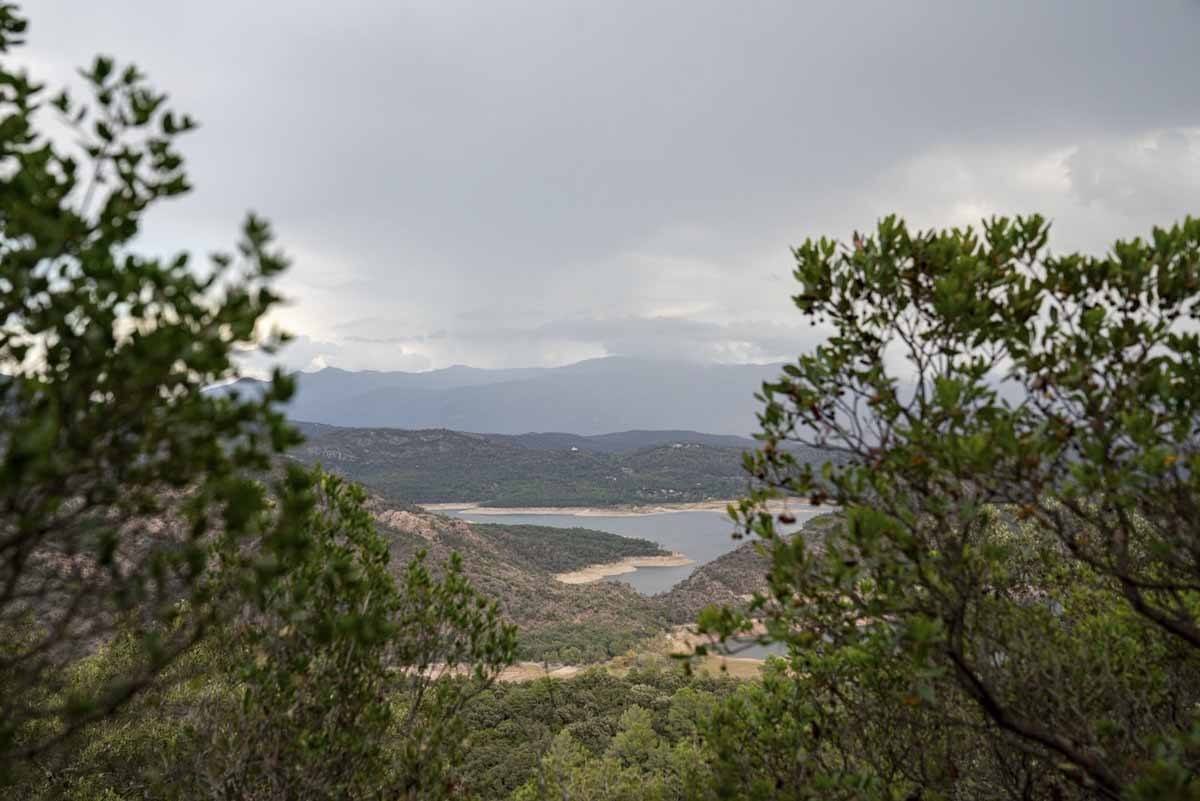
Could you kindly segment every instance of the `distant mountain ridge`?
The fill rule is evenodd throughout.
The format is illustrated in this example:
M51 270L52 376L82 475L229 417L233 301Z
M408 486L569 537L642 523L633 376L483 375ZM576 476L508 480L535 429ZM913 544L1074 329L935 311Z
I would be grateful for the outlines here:
M363 484L392 501L408 503L460 502L499 506L584 506L639 505L726 499L742 495L748 485L740 454L753 440L688 432L635 431L589 437L563 434L493 435L433 429L356 428L300 423L307 440L291 452L292 458L331 470Z
M587 436L554 432L534 432L517 435L505 435L489 434L491 438L535 450L550 450L576 448L603 453L622 453L639 449L678 444L698 444L716 448L748 449L756 447L757 442L751 438L732 435L720 435L681 430L633 430Z
M484 369L459 366L424 372L349 371L333 368L297 374L298 392L288 408L291 419L343 426L454 430L519 435L529 432L566 432L587 436L627 431L682 430L744 436L756 430L761 403L753 397L764 381L777 379L781 364L704 364L682 361L606 357L553 368ZM253 394L262 384L249 379L212 390Z
M367 486L393 502L412 503L458 502L500 507L653 505L730 499L745 494L750 479L743 467L743 453L757 444L753 439L688 431L632 431L590 436L555 433L512 435L483 434L437 429L357 428L298 422L306 441L291 451L289 456L304 463L316 464ZM798 460L819 467L824 461L843 462L841 454L792 443L787 448Z
M680 430L633 430L593 435L581 435L562 432L530 432L519 434L447 432L467 436L480 436L494 442L507 444L531 450L569 450L573 448L598 453L617 454L647 448L678 444L699 444L714 448L737 449L754 449L758 443L753 438ZM343 429L360 428L297 420L291 422L310 440Z

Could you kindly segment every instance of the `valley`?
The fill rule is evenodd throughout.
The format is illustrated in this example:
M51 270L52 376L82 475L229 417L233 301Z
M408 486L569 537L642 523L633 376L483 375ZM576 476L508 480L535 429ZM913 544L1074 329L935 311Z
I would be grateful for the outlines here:
M520 660L554 672L573 665L608 664L636 653L664 653L661 640L675 627L693 622L700 611L712 603L738 607L765 584L766 564L751 542L736 539L727 504L747 490L743 453L756 445L753 439L677 429L640 429L604 434L483 434L443 429L365 428L298 421L305 440L288 457L359 482L371 492L373 513L390 544L394 564L401 564L423 549L432 565L439 565L453 553L461 554L467 576L480 591L499 602L506 617L520 628ZM831 457L821 451L797 449L797 460L817 464ZM803 507L793 511L803 524L821 510ZM350 374L349 386L382 378ZM302 376L309 386L328 377L324 372ZM476 376L452 371L443 380ZM515 676L529 671L517 666Z
M667 592L701 566L712 561L739 545L733 537L734 526L725 513L724 503L712 509L635 514L595 515L579 518L554 512L477 517L473 512L450 513L465 520L495 520L565 530L580 526L603 531L622 537L654 542L667 554L680 556L674 563L645 564L617 573L612 571L606 578L630 585L641 594L651 596ZM589 566L596 581L606 577L600 573L614 566L604 561L597 560Z
M750 594L765 587L766 562L751 542L734 540L732 524L722 513L704 511L581 518L564 515L505 515L496 522L480 522L463 516L439 513L374 496L370 510L389 543L393 565L400 565L420 550L426 551L431 565L441 564L453 551L462 555L465 573L476 587L499 602L506 617L520 627L520 660L550 665L551 672L567 665L606 663L638 653L665 653L660 639L679 626L692 623L699 612L710 604L742 605ZM816 532L827 517L816 510L802 513L806 531ZM633 569L618 573L613 566Z

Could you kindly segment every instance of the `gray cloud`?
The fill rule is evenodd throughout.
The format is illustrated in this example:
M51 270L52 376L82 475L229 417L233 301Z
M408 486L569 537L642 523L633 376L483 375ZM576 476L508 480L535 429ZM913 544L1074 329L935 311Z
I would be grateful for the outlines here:
M348 335L343 338L345 342L368 344L393 345L401 345L412 340L405 337L372 337L366 336Z
M600 354L726 363L767 362L791 359L798 353L818 344L823 333L807 326L755 321L722 324L684 318L623 317L608 319L592 318L560 319L531 328L485 324L415 336L379 336L345 335L337 341L316 341L303 336L287 346L279 358L289 369L311 369L332 364L352 369L393 369L420 370L433 366L433 360L413 348L432 342L435 349L445 342L453 342L469 351L483 352L497 346L516 354L547 352L568 354L553 363L563 363ZM246 363L256 370L264 369L271 359L258 352ZM519 358L504 361L505 366L522 363ZM448 356L441 362L448 364L457 360Z
M388 369L412 371L426 370L434 366L432 360L426 355L406 348L394 342L385 340L343 341L321 341L299 334L276 354L268 354L260 350L249 351L242 356L241 363L249 373L258 375L269 373L271 367L278 364L289 370L313 370L333 366L349 369Z
M627 317L611 319L555 320L528 333L532 337L598 344L609 354L653 358L673 358L720 362L765 362L793 358L797 353L818 343L821 337L818 332L808 327L749 321L729 324L720 324L683 318L649 318Z
M807 342L803 333L762 336L763 324L794 327L788 246L811 234L846 235L895 210L927 225L960 224L984 213L1044 210L1055 219L1056 246L1099 249L1111 239L1193 211L1200 184L1194 165L1200 101L1193 79L1200 71L1200 4L1099 2L1019 3L764 2L741 8L720 2L343 2L213 0L203 4L38 0L26 58L49 78L65 79L98 49L135 60L204 124L187 146L198 192L150 219L146 246L208 249L226 244L244 208L269 214L296 262L281 288L294 299L279 321L306 337L289 362L322 358L342 366L549 364L616 351L695 347L696 358L747 356Z
M1189 207L1200 212L1200 129L1190 130L1172 129L1154 133L1139 140L1123 142L1092 142L1077 149L1066 161L1072 191L1082 203L1104 205L1121 214L1137 217L1147 214L1167 216Z
M404 333L397 331L396 321L382 317L364 317L344 321L331 326L343 341L371 344L409 344L432 343L446 338L448 334L445 328L426 333Z

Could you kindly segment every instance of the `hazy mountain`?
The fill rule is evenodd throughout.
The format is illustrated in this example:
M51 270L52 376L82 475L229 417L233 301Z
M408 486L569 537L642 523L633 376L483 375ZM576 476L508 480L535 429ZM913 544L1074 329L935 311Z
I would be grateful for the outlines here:
M289 409L291 418L333 425L410 428L444 428L465 431L519 434L534 431L561 431L584 435L633 430L688 430L745 435L757 429L755 414L761 406L753 397L763 381L778 377L781 365L723 365L610 357L560 367L488 370L459 366L424 372L347 371L334 368L298 374L299 390ZM252 392L255 384L246 381L218 390Z

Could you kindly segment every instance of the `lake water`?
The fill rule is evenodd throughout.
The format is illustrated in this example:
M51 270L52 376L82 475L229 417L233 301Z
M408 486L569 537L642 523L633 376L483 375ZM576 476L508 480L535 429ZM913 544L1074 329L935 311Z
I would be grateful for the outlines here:
M652 540L667 550L680 552L694 561L692 565L677 567L647 567L607 579L628 583L643 594L650 595L666 591L687 577L698 567L747 542L733 539L735 525L722 510L673 512L636 516L582 516L547 514L525 515L482 515L458 512L451 513L473 522L521 525L535 525L600 530L623 536ZM807 513L800 509L796 516L802 521L816 512Z
M782 643L775 642L764 645L756 642L736 643L732 648L735 652L730 655L741 658L748 658L765 659L771 656L787 656L787 647Z

